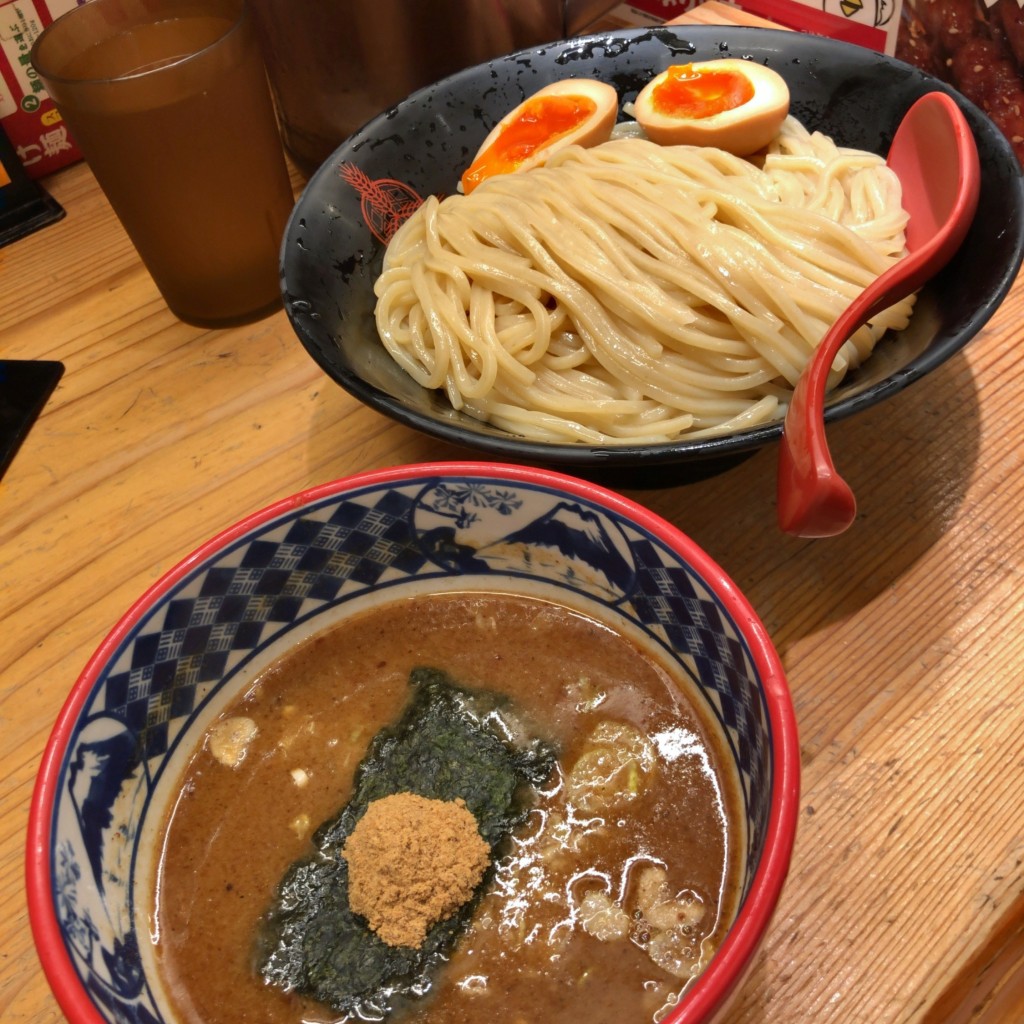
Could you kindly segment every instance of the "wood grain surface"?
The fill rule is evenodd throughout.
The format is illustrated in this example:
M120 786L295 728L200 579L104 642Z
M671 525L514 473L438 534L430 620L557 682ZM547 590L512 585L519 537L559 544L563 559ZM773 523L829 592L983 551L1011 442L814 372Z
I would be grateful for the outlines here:
M683 529L725 567L758 610L781 652L795 700L802 743L802 812L792 871L771 931L733 1013L735 1024L1020 1024L1024 1017L1024 394L1024 285L1019 281L995 317L971 344L923 382L829 431L834 455L860 501L855 527L832 541L803 541L780 536L774 521L775 452L766 449L708 481L640 488L618 479L615 485ZM297 490L363 469L471 454L418 435L361 406L324 376L301 347L282 312L251 326L212 332L181 324L169 313L86 167L78 164L45 182L69 213L64 221L0 251L0 356L63 361L66 375L0 484L0 1017L5 1024L51 1024L62 1019L34 952L26 914L23 867L28 808L42 751L61 704L93 650L137 596L198 544L246 514Z

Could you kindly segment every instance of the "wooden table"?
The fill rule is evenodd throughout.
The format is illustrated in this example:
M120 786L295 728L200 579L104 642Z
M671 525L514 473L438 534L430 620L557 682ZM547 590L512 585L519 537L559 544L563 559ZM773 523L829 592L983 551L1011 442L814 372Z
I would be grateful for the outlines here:
M835 457L860 499L856 526L835 540L807 542L780 536L774 522L775 451L767 449L718 477L687 486L627 491L691 535L727 569L757 607L785 662L802 731L802 814L791 875L770 934L732 1018L735 1024L889 1024L1018 1024L1024 1020L1024 418L1024 283L1019 281L1001 310L969 347L922 383L829 431ZM364 409L323 375L298 343L282 311L252 326L214 332L183 325L169 313L85 165L59 172L45 184L69 212L64 221L0 251L0 354L9 358L62 360L67 373L0 486L0 1020L44 1024L62 1019L34 953L26 915L23 876L25 826L37 764L59 707L93 649L137 595L200 542L248 512L302 488L367 468L466 455Z

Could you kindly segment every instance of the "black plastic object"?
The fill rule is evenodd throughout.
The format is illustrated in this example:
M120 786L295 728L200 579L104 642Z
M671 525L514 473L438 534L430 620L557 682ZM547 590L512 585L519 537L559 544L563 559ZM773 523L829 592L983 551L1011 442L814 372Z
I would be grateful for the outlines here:
M10 244L49 224L56 222L66 216L63 207L35 180L27 172L21 162L14 146L0 124L0 247Z
M625 103L654 75L672 63L729 56L754 60L778 71L791 87L792 112L810 128L830 133L839 143L885 154L898 123L915 98L935 89L952 94L964 110L978 143L982 168L981 202L966 241L945 270L924 288L910 328L888 339L830 396L825 419L830 422L866 409L918 380L962 348L990 318L1012 285L1024 253L1024 179L1009 144L985 115L946 84L907 64L855 45L801 33L745 27L677 26L599 34L518 53L459 73L413 95L354 133L313 176L293 212L282 247L282 280L287 313L303 345L329 377L373 409L432 436L509 461L566 468L590 477L610 468L668 484L705 476L781 436L781 421L728 436L643 445L604 446L526 441L453 410L442 393L421 389L386 355L375 330L373 283L379 271L384 245L374 232L405 211L416 196L453 193L462 171L493 124L526 96L551 81L571 76L592 77L613 83ZM673 464L675 472L650 472Z
M0 360L0 478L7 468L64 372L64 366L60 361L37 360Z
M437 669L415 669L410 678L413 695L399 722L377 734L356 772L353 797L337 817L321 825L314 837L315 854L290 866L256 943L261 976L272 985L301 993L342 1013L364 1019L379 1019L403 999L426 992L431 971L444 959L469 921L475 900L431 928L421 948L388 946L349 908L347 864L340 851L371 801L403 791L448 802L460 797L476 818L481 835L495 853L512 830L526 818L528 786L544 783L554 766L554 748L526 731L509 699L489 691L462 689Z

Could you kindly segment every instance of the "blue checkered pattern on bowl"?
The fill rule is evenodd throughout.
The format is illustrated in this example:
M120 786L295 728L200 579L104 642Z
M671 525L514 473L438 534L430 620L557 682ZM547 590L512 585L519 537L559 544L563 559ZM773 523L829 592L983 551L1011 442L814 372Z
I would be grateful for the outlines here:
M535 579L545 587L570 590L627 618L678 661L721 724L739 770L748 825L747 889L757 866L770 812L771 730L753 659L741 633L704 580L666 544L610 509L533 484L447 477L371 485L329 496L260 525L195 567L157 599L103 668L64 757L51 849L55 899L67 944L81 977L111 1020L155 1024L163 1019L146 982L133 924L131 871L111 858L113 848L133 850L150 806L149 797L167 757L205 701L288 631L368 591L437 579L438 588L470 572L500 589L500 578Z

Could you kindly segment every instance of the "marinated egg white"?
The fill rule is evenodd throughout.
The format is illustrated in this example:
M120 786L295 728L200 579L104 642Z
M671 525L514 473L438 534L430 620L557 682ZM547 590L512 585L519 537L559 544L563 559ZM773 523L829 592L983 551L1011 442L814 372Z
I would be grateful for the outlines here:
M747 156L763 148L777 133L789 110L790 97L787 83L776 71L750 61L729 58L711 61L672 66L651 80L636 97L634 116L648 137L656 143L713 146L740 156Z
M489 176L529 169L543 163L557 150L572 145L588 147L608 140L617 117L619 96L613 87L592 79L567 79L550 84L537 91L504 116L485 139L471 165L462 176L462 190L467 194Z

